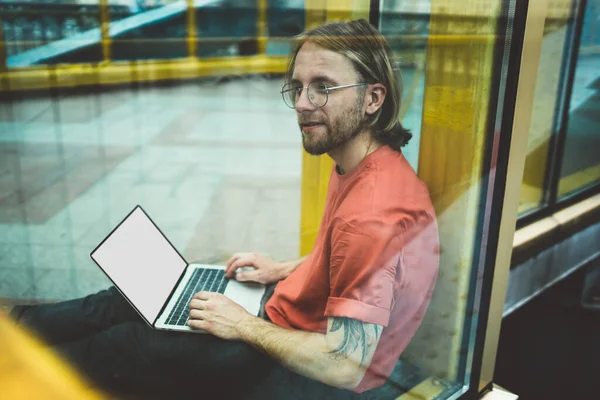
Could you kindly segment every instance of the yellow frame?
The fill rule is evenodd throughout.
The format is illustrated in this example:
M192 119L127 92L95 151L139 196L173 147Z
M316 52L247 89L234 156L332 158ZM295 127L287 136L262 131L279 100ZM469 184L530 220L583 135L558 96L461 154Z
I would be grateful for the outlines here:
M46 89L52 87L70 87L90 85L108 85L128 83L138 81L156 81L178 79L189 79L207 76L233 74L284 73L286 66L287 57L265 55L267 39L276 40L282 38L268 37L267 14L268 0L257 0L258 14L256 37L258 41L258 55L243 57L220 57L199 59L196 55L200 40L197 36L194 1L187 0L187 34L185 40L187 44L188 57L176 60L153 60L113 61L111 55L109 0L99 0L99 20L103 61L95 64L74 64L46 65L8 69L6 63L4 38L2 28L0 33L0 91L14 91L38 89Z

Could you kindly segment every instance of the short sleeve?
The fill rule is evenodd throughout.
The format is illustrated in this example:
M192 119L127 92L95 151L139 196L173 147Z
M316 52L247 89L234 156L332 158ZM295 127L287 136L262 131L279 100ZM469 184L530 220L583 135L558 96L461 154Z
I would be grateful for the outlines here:
M394 300L395 287L401 281L402 230L397 225L390 226L382 221L372 220L350 223L339 220L334 222L331 240L330 271L330 294L325 311L325 317L346 317L387 327Z

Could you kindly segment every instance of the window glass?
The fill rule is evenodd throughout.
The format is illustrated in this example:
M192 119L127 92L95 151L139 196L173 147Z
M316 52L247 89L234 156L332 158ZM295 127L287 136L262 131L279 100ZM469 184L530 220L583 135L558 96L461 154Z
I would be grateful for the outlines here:
M504 37L506 27L499 15L511 6L508 2L436 1L426 2L384 2L382 20L381 28L388 36L401 62L405 61L402 72L406 71L403 124L415 134L415 148L406 147L406 155L429 190L437 213L440 241L440 271L428 310L419 329L401 356L398 365L413 374L399 374L405 378L414 378L410 385L417 383L425 388L423 398L447 398L457 395L469 381L474 351L475 328L478 323L480 302L477 285L481 257L485 252L478 230L484 220L486 176L490 155L485 153L486 144L494 138L488 128L498 123L489 119L491 110L499 110L495 118L500 118L505 110L494 100L503 97L506 81L500 78L500 69L506 67L507 60L495 49L493 37ZM499 79L498 88L491 84L493 79Z
M269 40L266 49L266 53L270 55L287 55L290 51L290 38L302 32L305 27L305 12L304 7L306 3L302 0L277 0L270 1L267 16L268 20L267 23Z
M536 77L536 84L528 140L527 155L524 172L519 205L519 212L523 213L541 206L544 199L548 157L550 149L550 140L555 128L554 121L561 89L560 85L565 75L565 57L569 55L565 50L567 37L574 24L574 18L571 13L572 0L555 0L549 3L545 24L538 70Z
M575 68L575 74L570 101L565 143L558 192L559 197L567 195L600 181L600 160L596 150L600 145L600 77L597 73L600 69L600 54L598 50L600 43L600 4L596 1L588 1L584 16L578 57Z
M492 79L499 79L499 70L506 66L507 59L502 57L493 38L505 35L506 25L499 23L502 10L511 8L506 2L384 1L381 6L380 29L390 44L404 76L404 91L401 117L403 125L413 133L412 141L401 150L429 190L436 212L439 226L440 256L439 273L428 309L415 336L411 338L387 381L396 390L415 391L400 398L412 398L416 393L419 397L433 399L456 398L470 381L476 328L482 299L478 295L484 246L479 229L489 215L484 214L487 185L486 171L492 156L484 151L494 135L488 129L498 122L488 120L492 110L497 111L496 119L513 110L503 110L494 100L502 97L506 81L501 79L499 86L491 85ZM331 173L331 165L305 157L304 161L302 239L301 248L307 250L316 239L320 217L314 210L322 209L323 189ZM417 300L408 294L406 299Z
M204 5L196 7L195 15L197 39L198 39L196 52L197 56L202 58L236 56L246 56L259 54L256 37L258 32L257 23L259 13L256 0L233 0L231 1L211 1Z
M2 19L3 38L5 43L6 63L8 68L28 67L38 65L68 62L97 62L102 60L102 53L99 43L101 37L99 19L99 0L84 0L75 2L63 0L52 0L36 2L16 2L0 1L0 12ZM117 5L114 12L126 12L126 7ZM66 55L78 54L74 59L65 59Z
M165 59L183 58L188 56L188 2L177 0L110 0L111 7L109 12L110 24L109 32L111 44L110 57L114 61L125 60Z
M431 3L425 2L417 2L383 1L380 19L381 31L390 45L395 55L403 85L403 100L400 114L400 118L403 124L410 129L413 136L409 144L404 147L403 153L413 168L417 171L420 139L421 120L423 111L423 99L425 87L425 63L427 51L427 38L429 30L429 24Z
M53 302L81 297L106 289L112 284L90 257L90 253L136 205L140 204L186 261L221 265L236 251L255 251L279 261L293 260L314 246L333 165L305 153L295 111L286 107L280 94L283 83L280 57L289 54L289 38L314 24L298 1L280 1L268 5L266 57L257 57L258 74L214 79L223 72L198 69L198 79L162 84L144 80L112 87L53 88L45 92L16 92L0 111L0 298L17 303ZM496 245L481 238L489 237L489 200L494 194L492 161L497 159L494 129L506 111L494 101L504 96L505 79L494 85L507 61L503 54L507 10L514 9L514 0L382 1L380 29L390 43L404 88L399 118L414 137L401 151L428 189L438 220L428 232L439 229L439 247L436 240L429 255L439 256L439 274L430 273L432 295L428 310L411 306L414 313L401 316L423 321L414 337L404 342L387 342L386 347L408 346L385 381L394 398L416 387L419 398L455 399L470 385L477 322L482 309L481 288L486 248ZM111 1L109 7L110 61L165 59L164 65L175 65L169 60L193 55L202 59L197 65L213 65L203 58L259 55L257 1L196 2L192 13L183 1ZM344 20L366 10L329 9L310 1L318 18L341 14ZM422 304L431 292L410 293L396 304ZM420 249L408 248L398 259L405 265L421 256ZM84 60L82 53L74 52L60 60ZM340 87L330 95L339 98L352 91ZM98 55L102 53L98 35L96 39ZM417 183L421 194L426 187Z

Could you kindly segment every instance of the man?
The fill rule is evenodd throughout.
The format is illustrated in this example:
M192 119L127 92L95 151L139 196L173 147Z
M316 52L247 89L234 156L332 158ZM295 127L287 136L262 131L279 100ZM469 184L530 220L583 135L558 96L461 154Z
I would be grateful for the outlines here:
M277 284L264 309L264 318L252 316L233 301L218 293L200 292L190 301L190 327L207 331L210 336L156 331L143 324L113 288L83 299L46 306L14 309L13 316L39 333L95 382L112 389L135 385L167 388L174 383L188 382L187 391L196 389L199 396L207 396L250 398L370 398L376 396L421 322L431 296L438 271L438 232L433 208L427 191L399 150L412 136L398 122L401 94L390 48L381 35L364 20L327 24L300 35L291 58L282 95L287 105L296 111L305 150L314 155L327 153L335 162L321 226L314 249L307 258L283 264L253 253L236 253L227 263L226 275L237 280ZM233 386L240 388L234 393L227 390ZM241 273L239 267L254 267Z

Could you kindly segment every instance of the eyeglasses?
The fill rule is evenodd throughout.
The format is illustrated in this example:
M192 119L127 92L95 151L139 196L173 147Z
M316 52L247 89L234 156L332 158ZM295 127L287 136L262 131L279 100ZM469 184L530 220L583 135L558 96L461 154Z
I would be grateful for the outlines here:
M316 107L320 108L325 106L328 100L329 92L335 90L352 87L367 85L365 82L347 85L332 87L328 86L322 82L318 81L312 81L306 88L309 101ZM289 108L294 109L299 99L304 88L294 83L288 83L283 86L281 93L285 103Z

